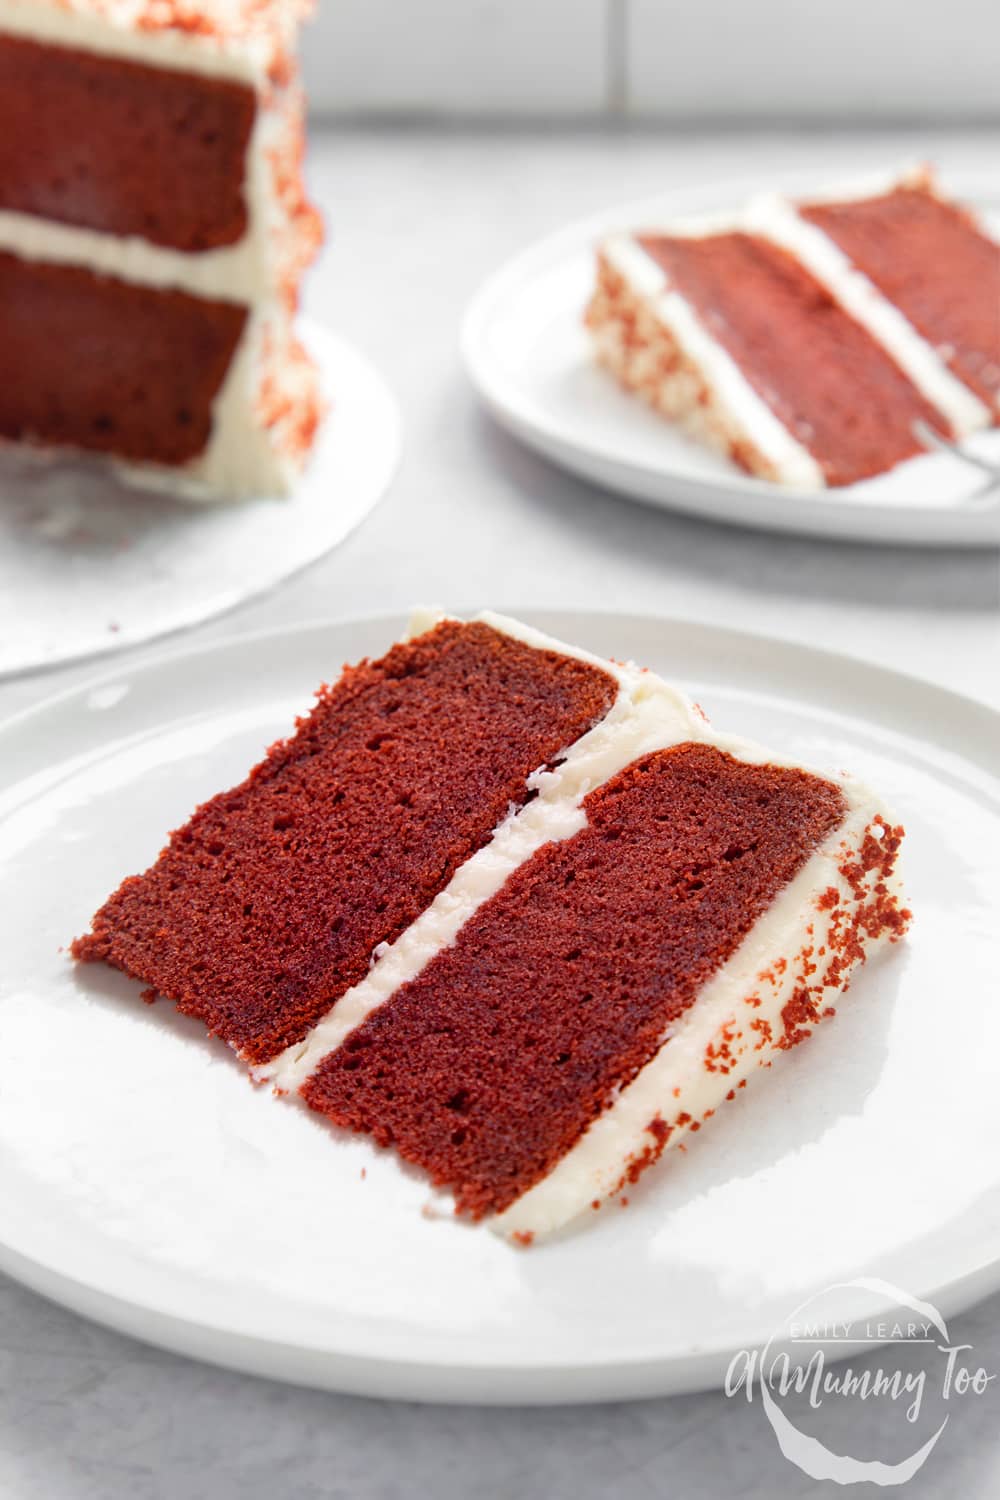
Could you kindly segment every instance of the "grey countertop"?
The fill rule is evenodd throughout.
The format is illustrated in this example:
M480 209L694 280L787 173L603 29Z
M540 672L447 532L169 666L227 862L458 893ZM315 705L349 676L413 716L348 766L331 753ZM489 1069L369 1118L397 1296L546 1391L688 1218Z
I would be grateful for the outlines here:
M199 641L288 622L406 610L416 600L460 606L595 606L714 620L859 654L1000 703L1000 576L997 553L874 548L757 534L633 506L548 467L498 431L478 410L458 364L457 333L462 309L484 275L515 250L571 217L672 185L801 165L830 172L928 155L944 168L996 170L1000 140L984 134L694 136L527 130L508 134L411 129L317 133L312 150L312 182L332 227L332 244L308 289L308 311L347 334L379 362L401 399L407 428L403 467L388 497L347 544L287 586L193 633ZM302 1391L196 1365L105 1332L0 1278L0 1495L5 1500L235 1500L467 1495L694 1497L840 1494L840 1487L814 1484L783 1458L759 1409L712 1394L586 1409L484 1410L379 1403ZM1000 1494L997 1380L982 1399L959 1406L928 1465L907 1488L912 1496ZM950 1324L988 1370L1000 1372L1000 1298L993 1298ZM110 663L23 678L0 686L0 715L12 712ZM852 1450L882 1458L879 1406L857 1406Z

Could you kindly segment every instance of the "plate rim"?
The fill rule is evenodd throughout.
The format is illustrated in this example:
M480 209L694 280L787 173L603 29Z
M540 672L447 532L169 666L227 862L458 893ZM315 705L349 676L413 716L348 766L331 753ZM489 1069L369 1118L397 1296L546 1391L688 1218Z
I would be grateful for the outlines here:
M294 1343L264 1333L235 1330L208 1318L196 1319L151 1306L140 1299L94 1285L0 1242L0 1271L21 1286L90 1321L163 1350L245 1374L337 1393L429 1404L496 1406L583 1404L657 1398L719 1389L736 1346L721 1339L694 1346L680 1355L620 1357L613 1364L594 1356L577 1356L568 1361L535 1359L526 1364L492 1355L482 1358L409 1352L376 1353L341 1342L337 1347ZM1000 1289L1000 1262L987 1260L921 1295L947 1318L960 1315ZM874 1352L886 1345L879 1340L844 1343L834 1362ZM875 1299L865 1315L877 1319L893 1313L893 1303ZM792 1348L779 1338L769 1341L773 1353ZM764 1339L737 1347L763 1348Z
M538 618L576 622L582 618L634 623L674 630L692 629L731 638L759 648L786 651L798 658L819 657L827 663L840 662L862 676L895 678L915 692L923 690L954 703L959 712L970 712L1000 721L1000 706L974 694L944 685L925 675L869 659L859 654L774 633L722 624L700 613L661 614L651 611L568 605L504 604L497 608L475 602L448 606L445 612L466 619L487 607L502 615L531 622ZM126 666L143 673L183 660L193 660L242 647L352 627L366 630L384 626L390 642L406 623L412 610L378 610L359 614L332 614L244 631L233 630L207 641L193 641L182 630L145 647L137 643L133 655L123 652L76 683L69 684L12 713L0 716L0 738L26 721L75 698L113 684ZM6 783L0 766L0 792ZM86 665L108 658L87 658Z
M424 1348L415 1356L398 1345L409 1341L405 1330L395 1330L393 1352L373 1352L350 1335L317 1345L281 1340L247 1320L191 1318L153 1299L115 1290L99 1277L81 1277L49 1255L26 1252L0 1225L0 1268L24 1285L92 1319L162 1347L254 1374L366 1395L507 1404L529 1401L628 1399L714 1387L734 1345L720 1338L658 1357L643 1349L606 1358L561 1355L545 1360L491 1348L477 1358L464 1351ZM930 695L929 722L948 722L933 711L934 702L971 717L976 742L983 734L985 760L962 751L964 759L1000 775L995 728L1000 719L1000 708L922 677L839 651L688 616L587 608L522 606L516 612L558 628L557 621L610 621L624 628L670 631L677 638L693 630L706 633L717 654L723 639L737 639L758 652L789 652L799 665L817 658L862 672L871 687L892 678L909 694ZM0 720L1 741L100 689L137 675L154 679L161 668L178 668L235 650L251 653L264 640L281 649L300 639L351 628L398 633L400 614L379 611L362 616L326 617L194 643L176 640L142 660L116 660L113 666ZM939 1284L918 1291L952 1315L1000 1287L1000 1247ZM0 785L5 800L26 778L2 774ZM554 1394L544 1388L551 1379L558 1383ZM8 803L13 812L24 799Z
M613 442L568 427L563 420L551 416L489 352L487 331L505 300L543 273L613 230L671 210L679 214L696 212L724 196L738 202L765 187L791 193L815 183L815 169L789 168L764 181L759 173L690 184L620 202L573 220L531 242L499 264L482 280L465 307L458 344L465 372L481 401L501 426L552 463L647 506L683 512L716 522L859 541L913 546L1000 547L1000 494L993 505L963 509L949 504L913 506L839 498L839 489L808 491L780 485L736 471L722 481L670 468L655 467L619 454ZM984 171L961 168L940 173L964 197L989 204L1000 200ZM824 176L849 181L852 172L832 169ZM747 516L730 513L742 502L754 511ZM921 522L916 534L905 534L906 523ZM672 484L669 498L662 490Z

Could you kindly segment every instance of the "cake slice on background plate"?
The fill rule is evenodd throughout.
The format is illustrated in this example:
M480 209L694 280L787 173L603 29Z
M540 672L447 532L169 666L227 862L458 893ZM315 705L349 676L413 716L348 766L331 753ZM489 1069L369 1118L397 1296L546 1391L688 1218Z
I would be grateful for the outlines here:
M295 50L303 0L0 0L0 439L41 453L78 452L104 456L129 480L205 499L287 493L309 454L323 407L316 370L292 328L301 277L320 244L321 224L302 187L304 113Z
M295 1093L336 1124L392 1146L452 1197L457 1211L523 1243L561 1228L635 1180L667 1148L690 1138L757 1068L805 1038L833 1008L856 965L908 924L894 870L902 833L872 793L848 775L829 776L712 729L692 702L648 671L598 658L490 613L467 623L425 613L383 659L350 668L243 783L200 807L144 875L127 879L72 948L76 959L108 961L200 1018L280 1093Z
M1000 248L983 224L940 192L927 168L797 203L764 194L739 212L612 235L598 247L596 288L585 314L597 358L631 392L754 475L803 489L848 485L875 476L924 451L913 429L921 421L956 440L997 422L1000 410Z

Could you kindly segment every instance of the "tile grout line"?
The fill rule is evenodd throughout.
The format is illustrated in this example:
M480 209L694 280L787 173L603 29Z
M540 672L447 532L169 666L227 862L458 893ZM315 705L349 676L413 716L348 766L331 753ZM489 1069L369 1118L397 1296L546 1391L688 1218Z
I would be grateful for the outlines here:
M627 62L628 16L627 11L629 0L606 0L605 32L606 36L606 112L614 118L626 115L628 103L628 67Z

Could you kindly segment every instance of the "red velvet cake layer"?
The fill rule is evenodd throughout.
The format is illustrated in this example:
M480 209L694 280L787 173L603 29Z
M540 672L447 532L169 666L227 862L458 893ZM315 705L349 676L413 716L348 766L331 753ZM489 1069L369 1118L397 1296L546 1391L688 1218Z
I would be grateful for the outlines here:
M553 1167L622 1086L658 1052L666 1029L685 1009L818 845L841 822L846 808L839 787L802 771L740 762L710 746L689 744L647 756L589 795L585 803L589 825L571 839L543 847L470 919L455 941L332 1052L302 1089L308 1102L339 1125L370 1133L454 1191L459 1211L477 1217L502 1210Z
M846 485L873 476L922 450L911 430L916 418L940 429L942 419L868 333L839 307L827 291L783 249L741 232L695 237L640 236L642 247L664 269L676 289L694 307L705 327L736 361L748 382L819 464L829 485Z
M152 463L180 465L203 452L211 431L213 402L223 382L246 319L245 307L149 288L95 275L78 267L27 261L0 251L0 438L72 446Z
M243 783L200 807L144 876L129 878L94 918L92 933L73 944L75 958L110 962L204 1021L251 1062L264 1062L304 1035L338 996L368 973L374 948L394 939L428 906L463 862L486 842L510 809L527 801L526 779L585 733L613 705L618 685L607 672L556 652L535 650L482 624L446 622L412 642L397 645L378 662L364 661L322 692L317 705L290 740L277 744Z
M800 214L830 237L939 352L958 378L989 404L1000 396L1000 247L983 235L968 212L922 188L899 188L886 195L840 203L801 205Z
M247 227L243 165L256 111L255 91L239 82L166 69L0 35L0 207L119 236L133 235L181 251L201 251L238 242Z

